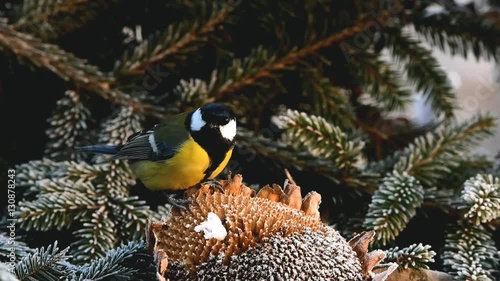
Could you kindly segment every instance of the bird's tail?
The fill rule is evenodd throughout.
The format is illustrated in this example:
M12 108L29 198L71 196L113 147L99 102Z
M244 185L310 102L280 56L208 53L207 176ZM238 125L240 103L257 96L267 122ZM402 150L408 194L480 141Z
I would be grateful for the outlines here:
M101 154L114 154L118 153L121 147L122 146L104 145L93 145L89 146L77 147L76 150L80 152L87 152Z

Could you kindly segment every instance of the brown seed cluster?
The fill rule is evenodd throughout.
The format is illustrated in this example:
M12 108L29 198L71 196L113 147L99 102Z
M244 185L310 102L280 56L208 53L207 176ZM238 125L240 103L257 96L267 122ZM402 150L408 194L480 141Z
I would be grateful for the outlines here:
M190 281L211 280L231 280L291 280L298 281L321 280L339 280L360 281L364 280L359 262L349 246L340 236L333 233L314 232L307 229L305 231L287 236L274 235L266 239L259 245L233 257L228 265L224 264L221 256L210 256L209 260L198 266L196 276L188 275L180 263L173 262L169 264L169 268L165 275L168 280L186 280Z
M285 190L277 185L263 187L258 193L242 184L241 174L227 180L221 181L224 193L207 185L195 190L186 191L186 196L193 201L188 210L174 209L171 217L163 222L150 223L148 227L148 240L157 260L158 268L158 276L160 280L353 280L369 280L371 270L383 257L383 253L371 254L367 252L367 246L373 235L364 235L349 243L334 230L325 226L320 220L318 209L321 198L318 193L312 192L303 198L297 185L285 182ZM228 233L222 241L214 238L206 239L203 233L195 231L195 227L206 220L209 212L216 213Z

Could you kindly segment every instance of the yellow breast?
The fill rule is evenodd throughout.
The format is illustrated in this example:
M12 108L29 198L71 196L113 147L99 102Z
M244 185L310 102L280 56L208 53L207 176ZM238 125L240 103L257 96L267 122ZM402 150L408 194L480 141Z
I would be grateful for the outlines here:
M135 174L144 184L148 188L154 190L181 190L186 189L202 181L205 176L204 171L210 166L210 159L205 150L201 147L190 137L178 150L176 154L170 159L159 161L154 161L144 160L133 163L131 167ZM227 164L232 154L232 149L226 155L224 160L208 178L212 179L219 175Z

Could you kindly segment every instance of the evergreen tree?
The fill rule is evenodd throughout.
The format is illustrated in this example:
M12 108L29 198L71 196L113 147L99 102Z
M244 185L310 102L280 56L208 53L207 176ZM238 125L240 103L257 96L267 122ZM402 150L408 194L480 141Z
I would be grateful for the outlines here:
M152 261L143 242L147 218L159 220L169 214L169 208L137 182L126 163L76 153L74 147L99 142L122 144L127 136L170 115L190 110L209 102L229 103L239 117L237 148L225 172L242 173L247 183L261 185L282 181L286 167L305 192L315 190L323 195L322 218L349 238L364 230L375 230L375 244L386 250L388 260L407 268L431 268L449 273L459 280L499 280L498 228L500 220L500 169L493 159L473 155L473 147L495 132L495 119L483 114L459 123L455 118L456 94L429 46L457 56L499 61L500 55L499 1L490 1L491 12L481 13L471 5L461 6L452 1L236 1L157 1L13 0L0 5L0 90L5 124L1 166L16 170L16 214L3 210L3 227L10 215L17 217L18 235L15 249L19 262L13 271L18 280L154 280ZM419 126L393 113L404 109L420 91L437 116L435 123ZM0 260L7 263L11 249L0 245ZM54 233L47 240L39 232ZM0 241L9 241L8 235L0 235ZM21 120L18 116L27 116L28 124Z

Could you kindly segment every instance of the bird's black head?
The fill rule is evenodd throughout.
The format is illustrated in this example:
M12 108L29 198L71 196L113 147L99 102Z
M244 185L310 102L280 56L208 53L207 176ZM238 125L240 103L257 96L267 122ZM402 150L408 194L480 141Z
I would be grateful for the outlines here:
M235 115L231 109L225 105L214 103L203 105L203 106L192 112L190 116L189 129L193 133L204 131L213 131L229 142L233 142L236 134L236 119Z

